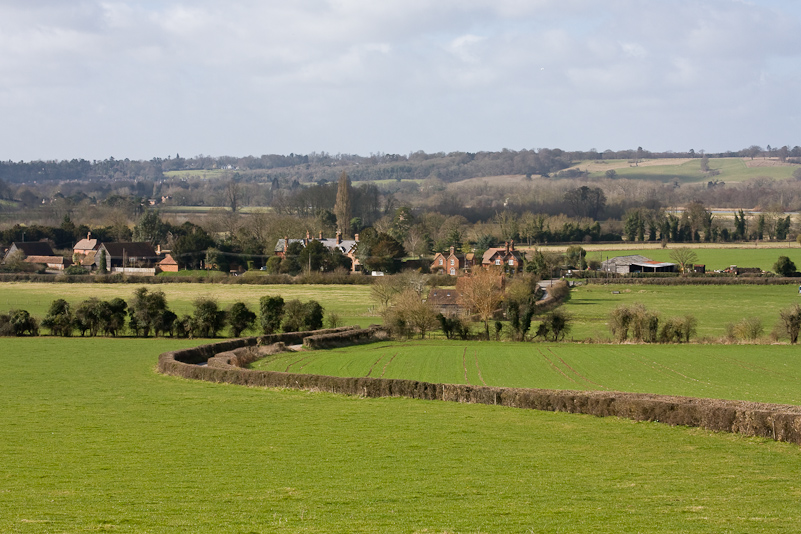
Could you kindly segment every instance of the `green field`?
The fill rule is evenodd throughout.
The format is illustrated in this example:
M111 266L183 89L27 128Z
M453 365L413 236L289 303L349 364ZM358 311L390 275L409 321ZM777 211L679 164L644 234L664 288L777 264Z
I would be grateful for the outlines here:
M353 377L376 377L419 380L430 382L549 389L602 390L740 400L801 405L801 349L789 346L653 345L618 345L466 342L462 341L415 341L405 343L389 342L330 350L277 354L255 363L254 368L277 371Z
M190 341L40 338L3 340L0 374L0 531L12 533L96 532L149 533L318 533L571 532L594 533L795 533L801 520L801 449L796 445L653 423L486 406L392 398L365 399L295 391L267 390L184 380L154 373L158 352L187 345Z
M168 171L163 173L165 177L174 178L184 178L188 179L192 178L207 179L214 179L221 178L234 172L230 170L216 169L205 170L201 169L202 170L190 170Z
M758 177L768 177L778 180L791 178L794 170L801 167L797 166L782 166L748 167L743 158L709 158L709 168L721 172L715 176L710 176L700 170L700 157L680 164L673 163L669 160L662 160L666 163L662 165L648 165L648 159L638 166L623 160L605 160L607 168L615 170L619 178L661 181L667 183L677 182L682 183L689 183L706 182L712 180L720 180L726 182L739 182ZM590 164L594 170L600 166L598 161L578 163L578 168L585 168ZM591 171L591 178L605 178L605 169Z
M348 285L266 285L195 283L169 283L144 286L150 291L163 291L171 310L179 315L192 312L192 302L199 297L216 298L221 307L225 308L238 301L244 302L254 311L258 312L259 300L264 295L281 295L285 300L298 299L305 301L316 299L328 313L337 313L345 324L357 324L366 326L381 320L368 312L373 303L370 298L370 286ZM97 297L106 301L116 297L130 300L135 289L142 286L131 284L108 284L0 282L0 311L22 307L38 318L44 317L51 302L57 298L63 298L74 305L90 297Z
M741 267L757 267L765 271L773 271L773 267L779 256L787 256L801 269L801 249L793 242L793 246L785 248L759 248L755 246L738 248L692 248L699 259L694 263L706 265L707 271L722 270L734 265ZM672 249L679 248L680 244L671 244L670 248L658 249L611 250L607 251L600 250L587 251L587 257L591 259L605 260L614 257L639 254L656 261L673 262L670 256Z
M760 317L765 327L765 334L769 334L779 318L779 311L801 301L797 285L763 285L663 286L656 285L588 284L572 290L570 299L563 307L573 318L574 328L568 339L582 340L589 337L599 336L603 339L611 336L607 326L609 312L619 305L641 303L649 309L659 311L663 318L693 314L698 321L698 336L717 338L723 337L727 323L735 323L746 317Z

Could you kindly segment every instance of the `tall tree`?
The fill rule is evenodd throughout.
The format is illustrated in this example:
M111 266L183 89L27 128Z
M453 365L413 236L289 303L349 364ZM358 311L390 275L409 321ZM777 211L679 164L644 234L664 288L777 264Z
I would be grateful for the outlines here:
M471 313L477 314L480 320L484 322L486 339L489 339L489 322L500 305L503 299L503 275L495 269L474 268L470 276L462 277L458 286L460 303L469 309Z
M334 210L337 220L337 225L343 237L348 237L350 233L351 209L351 183L347 174L344 170L340 175L339 179Z

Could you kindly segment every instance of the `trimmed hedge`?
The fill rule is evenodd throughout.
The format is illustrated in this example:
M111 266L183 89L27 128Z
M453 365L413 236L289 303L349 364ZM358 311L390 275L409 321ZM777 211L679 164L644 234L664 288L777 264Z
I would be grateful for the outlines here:
M353 329L341 332L334 332L310 336L303 338L303 348L314 349L330 348L374 341L378 336L384 339L388 338L388 332L384 327L377 325L372 325L367 329Z
M257 345L259 339L251 337L221 342L199 347L163 353L159 358L158 369L160 373L191 379L256 387L288 388L369 397L404 397L416 399L488 404L519 408L628 418L639 421L654 421L674 425L701 427L709 430L730 432L801 444L801 407L736 401L617 392L528 389L430 383L417 381L375 378L348 378L242 369L239 365L254 354L249 348ZM203 366L195 364L206 362L216 356L222 357L213 364Z

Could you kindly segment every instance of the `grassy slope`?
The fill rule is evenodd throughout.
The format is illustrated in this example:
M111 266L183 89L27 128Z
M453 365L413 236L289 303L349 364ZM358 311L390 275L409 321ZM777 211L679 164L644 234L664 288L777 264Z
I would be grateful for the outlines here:
M665 164L655 165L650 164L647 160L639 166L634 166L623 160L609 160L604 164L597 162L581 162L576 167L584 169L590 166L592 178L603 178L607 169L614 169L619 177L631 179L654 180L671 183L675 181L682 183L706 182L712 180L720 180L726 182L740 182L757 177L769 177L780 180L790 178L797 166L757 167L748 167L742 158L714 158L709 160L709 167L720 171L720 175L709 177L700 170L700 157L677 165L671 160L662 160Z
M620 304L643 303L648 309L660 311L663 318L692 314L698 319L698 335L702 337L710 336L715 338L723 336L727 323L735 323L745 317L755 316L761 318L768 334L779 319L779 311L799 301L798 285L758 286L745 285L739 286L667 286L645 285L601 285L592 284L572 290L570 301L562 308L573 316L574 328L570 337L579 340L594 336L609 337L609 331L606 325L610 311Z
M158 352L187 343L162 340L4 339L0 372L0 531L34 533L95 531L168 533L183 532L568 532L795 533L800 520L801 451L797 446L664 425L483 406L394 399L360 399L302 392L262 390L182 380L157 375L152 371Z
M359 324L366 326L379 320L366 314L371 304L369 286L308 285L251 285L171 283L146 286L149 291L163 291L171 309L179 315L192 312L192 303L198 296L216 298L221 307L227 307L238 301L244 301L253 311L258 311L258 303L261 296L281 294L285 300L299 299L305 302L314 298L329 312L337 313L348 324ZM63 298L74 304L93 296L103 299L118 297L130 300L137 285L129 284L78 284L10 282L0 284L0 310L22 307L37 317L43 317L53 299Z
M801 361L796 347L778 346L576 345L564 344L417 341L406 343L384 343L324 351L279 354L255 363L254 368L339 376L365 376L408 379L448 383L553 389L606 390L742 400L787 404L801 404Z

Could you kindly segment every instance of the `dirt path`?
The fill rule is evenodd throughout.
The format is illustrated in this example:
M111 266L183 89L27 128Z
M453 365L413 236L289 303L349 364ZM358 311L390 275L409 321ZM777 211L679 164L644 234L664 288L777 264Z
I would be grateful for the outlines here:
M565 373L547 356L543 353L541 349L538 348L537 350L546 361L550 364L552 368L558 372L564 377L571 382L578 383L573 378L569 376Z
M487 384L484 380L482 374L479 364L478 360L477 349L474 353L475 362L478 374L478 376L481 382L484 386L487 386Z
M470 384L468 377L466 363L466 357L467 347L465 347L463 353L463 361L464 379L466 384Z
M392 362L398 354L399 353L395 353L389 360L390 361L387 361L382 369L381 377L383 378L387 368Z
M293 362L286 366L285 372L290 372L290 368L296 364L306 360L311 357L311 354L308 355Z
M370 368L368 372L365 376L368 377L370 377L375 367L385 356L386 355L382 355L378 360L376 360Z

